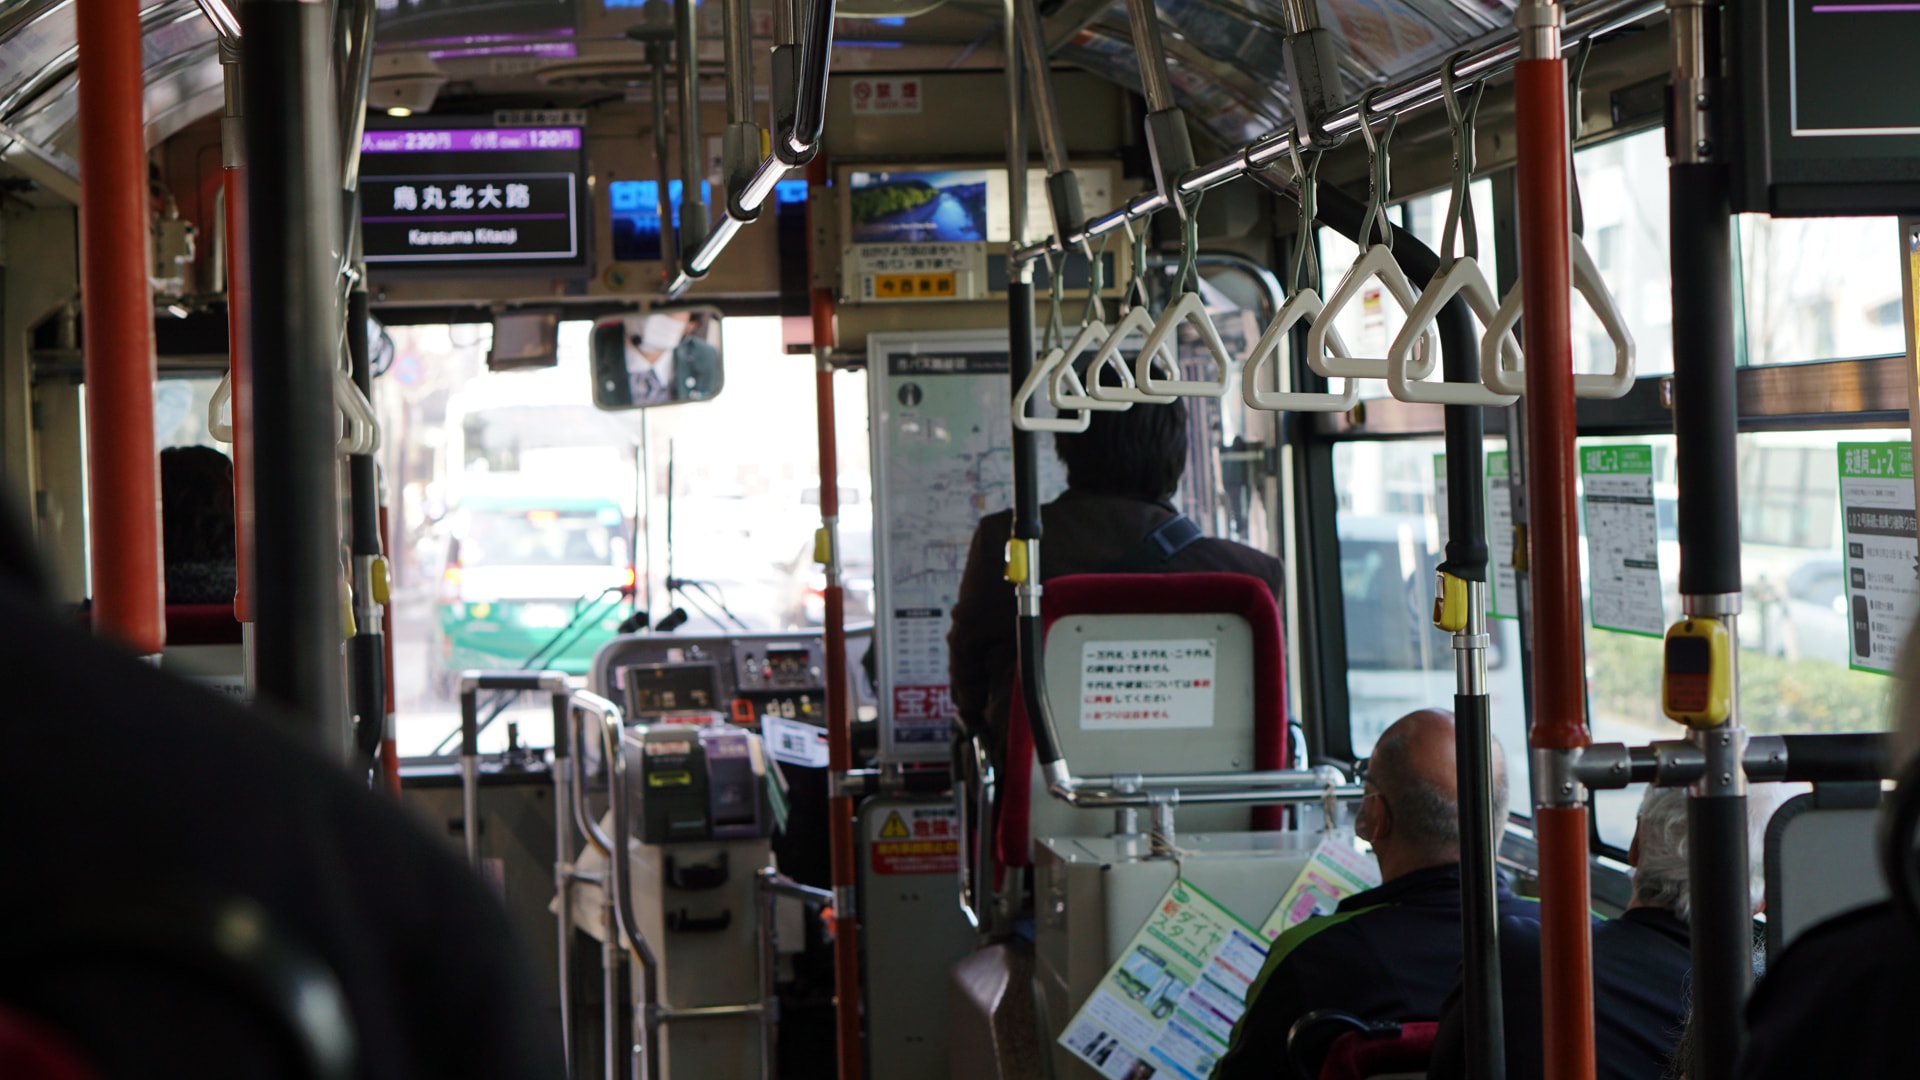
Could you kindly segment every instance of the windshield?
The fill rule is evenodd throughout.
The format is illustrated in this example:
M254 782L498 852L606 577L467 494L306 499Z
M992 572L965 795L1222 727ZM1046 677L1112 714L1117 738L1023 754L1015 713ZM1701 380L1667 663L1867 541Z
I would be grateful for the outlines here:
M496 407L468 414L461 419L464 450L462 466L466 471L507 472L538 471L544 463L562 467L571 457L594 456L622 460L629 455L632 437L617 419L587 405L530 405Z
M619 512L612 508L600 510L579 510L473 511L459 541L459 559L464 566L509 565L517 566L610 565L614 562L614 526L618 524Z

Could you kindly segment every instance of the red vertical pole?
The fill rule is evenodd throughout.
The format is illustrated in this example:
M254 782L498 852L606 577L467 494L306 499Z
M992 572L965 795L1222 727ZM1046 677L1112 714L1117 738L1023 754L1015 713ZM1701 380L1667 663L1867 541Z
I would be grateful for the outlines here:
M145 656L159 653L165 644L158 470L153 431L153 384L156 372L150 285L150 211L139 0L83 0L76 18L79 80L79 157L82 185L79 219L87 412L93 623L96 631Z
M839 1080L859 1080L863 1074L859 934L856 913L857 878L854 797L846 791L845 781L852 768L851 708L847 674L844 600L838 548L838 475L831 353L835 340L835 310L832 289L811 289L812 338L816 360L816 414L822 519L831 543L824 593L824 623L829 760L831 881L834 894L835 986ZM810 186L824 185L828 175L824 156L815 156L806 168Z
M1552 1080L1592 1080L1595 1074L1588 869L1588 813L1580 786L1572 780L1568 751L1588 745L1575 488L1575 436L1570 313L1570 167L1565 66L1560 54L1558 5L1531 4L1521 7L1522 51L1515 72L1518 207L1526 364L1527 477L1531 499L1531 564L1535 621L1534 670L1535 714L1531 731L1541 897L1545 1076Z
M237 163L224 168L231 419L235 493L235 541L237 590L234 605L236 619L245 624L253 621L251 588L253 525L251 372L247 352L245 242L244 173Z

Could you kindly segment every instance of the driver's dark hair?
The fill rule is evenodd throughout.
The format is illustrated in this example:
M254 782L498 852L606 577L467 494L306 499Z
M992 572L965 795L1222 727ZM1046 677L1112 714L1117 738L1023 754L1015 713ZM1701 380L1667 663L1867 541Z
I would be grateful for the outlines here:
M1055 451L1067 470L1069 490L1087 493L1160 500L1175 493L1187 463L1187 412L1183 399L1165 405L1137 404L1123 412L1095 411L1086 432L1074 434L1060 433L1055 436Z

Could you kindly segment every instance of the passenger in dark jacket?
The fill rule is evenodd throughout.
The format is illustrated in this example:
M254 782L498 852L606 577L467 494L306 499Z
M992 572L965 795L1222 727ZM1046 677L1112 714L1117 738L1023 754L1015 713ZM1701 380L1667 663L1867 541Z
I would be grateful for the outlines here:
M6 656L8 683L0 730L18 767L0 787L0 867L0 1001L61 1031L104 1076L270 1077L321 1073L292 1068L267 1004L295 1011L341 1052L355 1080L560 1080L564 1069L552 1007L540 999L516 929L492 891L411 815L293 737L288 717L271 708L250 708L183 682L71 627L48 606L30 544L0 519L0 656ZM243 964L215 963L215 940L231 953L289 972L288 958L265 947L281 942L330 976L339 997L287 993L298 985L229 990L220 973ZM196 917L216 914L225 934L195 937Z
M1295 1022L1312 1011L1335 1010L1368 1022L1435 1021L1457 979L1461 956L1459 836L1453 715L1430 709L1402 717L1382 735L1370 759L1362 805L1355 823L1357 835L1371 843L1384 879L1380 887L1345 898L1334 915L1313 918L1286 931L1276 941L1250 991L1247 1010L1233 1030L1230 1049L1213 1071L1214 1080L1270 1080L1288 1075L1287 1039ZM1537 927L1538 905L1515 896L1502 882L1496 901L1504 934ZM1494 821L1505 827L1507 801L1506 757L1496 742L1493 752Z
M1920 1074L1920 1044L1916 1044L1913 1023L1920 1014L1920 929L1888 901L1841 914L1804 932L1771 962L1747 1004L1749 1039L1735 1073L1742 1080L1799 1080L1804 1077L1912 1077ZM1920 757L1920 626L1910 632L1897 660L1891 762L1908 783L1913 762Z
M1095 412L1085 433L1056 435L1054 448L1067 469L1068 490L1042 509L1041 580L1087 573L1225 571L1261 578L1277 597L1284 590L1283 565L1275 557L1229 540L1198 537L1169 555L1151 545L1150 533L1180 543L1178 514L1171 503L1187 464L1187 415L1183 401L1162 405L1139 405L1123 412ZM1013 527L1011 510L984 517L974 535L954 606L948 638L951 693L954 709L970 730L990 732L995 762L1003 761L1016 658L1014 586L1005 580L1005 551Z
M1688 918L1687 792L1674 788L1649 788L1644 796L1627 860L1633 869L1633 896L1626 913L1595 925L1592 934L1597 1078L1601 1080L1658 1080L1667 1075L1687 1020L1690 941ZM1502 936L1502 993L1508 1080L1536 1080L1544 1075L1542 993L1539 932L1536 924ZM1459 990L1449 1000L1436 1037L1429 1080L1453 1080L1467 1076L1465 1011ZM1763 839L1766 822L1778 801L1757 787L1748 803L1756 840ZM1752 865L1760 867L1764 847L1758 841L1751 845Z

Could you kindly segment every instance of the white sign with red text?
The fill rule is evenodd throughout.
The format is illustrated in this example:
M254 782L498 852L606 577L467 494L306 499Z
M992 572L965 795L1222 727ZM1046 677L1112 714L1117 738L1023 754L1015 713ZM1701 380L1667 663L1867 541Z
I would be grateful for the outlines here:
M1134 730L1213 727L1217 644L1212 638L1158 641L1086 641L1082 645L1080 726L1082 730Z
M895 114L917 114L922 112L922 80L917 77L861 77L850 80L851 111L855 115Z

